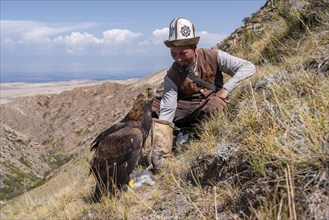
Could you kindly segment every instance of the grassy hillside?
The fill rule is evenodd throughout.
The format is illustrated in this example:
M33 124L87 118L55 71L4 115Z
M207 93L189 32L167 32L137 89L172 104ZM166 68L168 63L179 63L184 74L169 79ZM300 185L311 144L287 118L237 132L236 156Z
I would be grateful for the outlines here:
M230 111L226 114L216 115L203 123L201 129L201 140L192 141L186 148L173 153L162 170L154 175L156 185L152 186L146 185L120 193L117 197L105 198L98 204L90 203L89 196L95 183L92 177L88 175L88 162L91 156L90 152L84 149L77 153L77 158L64 166L49 182L10 201L1 208L1 219L329 219L329 213L329 69L329 6L325 1L310 0L303 1L271 1L259 11L245 19L245 24L224 41L215 46L233 54L250 59L257 64L257 73L254 77L234 91L231 95ZM146 168L140 165L135 172Z

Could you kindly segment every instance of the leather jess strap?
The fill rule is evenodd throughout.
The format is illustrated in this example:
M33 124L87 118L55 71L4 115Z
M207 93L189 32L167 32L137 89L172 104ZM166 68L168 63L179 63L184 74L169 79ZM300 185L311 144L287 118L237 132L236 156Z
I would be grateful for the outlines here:
M215 92L219 89L216 86L205 81L191 73L189 73L188 72L187 77L200 85L201 85Z

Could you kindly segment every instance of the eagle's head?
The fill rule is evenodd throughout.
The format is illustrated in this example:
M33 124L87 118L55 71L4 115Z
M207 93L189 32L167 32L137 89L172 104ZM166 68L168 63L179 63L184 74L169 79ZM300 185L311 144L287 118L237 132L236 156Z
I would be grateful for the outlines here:
M139 94L134 102L132 109L130 111L126 117L131 119L132 120L136 121L140 121L143 119L141 118L150 117L151 119L152 107L152 102L154 98L155 90L156 89L147 88L146 90Z
M148 88L147 89L138 95L136 101L142 103L151 103L153 100L155 96L156 91L155 87L154 89Z

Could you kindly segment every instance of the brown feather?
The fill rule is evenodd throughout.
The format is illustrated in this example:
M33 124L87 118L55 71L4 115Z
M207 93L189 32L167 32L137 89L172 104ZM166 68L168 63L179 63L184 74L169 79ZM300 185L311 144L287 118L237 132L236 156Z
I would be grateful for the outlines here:
M125 117L118 123L113 125L98 135L92 143L92 146L91 150L96 150L90 163L91 166L90 170L97 182L96 189L94 195L94 200L98 202L102 194L107 193L113 194L115 192L115 188L120 188L129 181L129 175L138 163L139 155L151 128L152 120L151 114L152 112L152 107L153 93L150 93L151 89L147 89L145 92L140 94L135 101L131 109Z

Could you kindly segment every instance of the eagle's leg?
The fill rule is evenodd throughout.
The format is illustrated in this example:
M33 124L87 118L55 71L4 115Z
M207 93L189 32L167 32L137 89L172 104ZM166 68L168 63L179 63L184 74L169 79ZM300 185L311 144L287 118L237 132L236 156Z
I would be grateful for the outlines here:
M107 192L111 193L109 194L111 195L115 195L116 188L117 184L117 174L118 170L117 163L114 163L112 168L112 172L108 172L107 186L108 184ZM110 174L110 173L111 173L111 177Z
M94 193L92 197L91 196L91 201L94 202L99 202L103 194L101 188L102 188L102 184L100 171L99 167L97 168L92 168L92 173L96 181L96 185Z
M94 194L93 193L92 200L94 202L99 202L103 194L102 191L101 191L99 186L98 183L97 183Z
M108 166L97 166L97 168L94 168L93 167L92 172L96 180L96 186L94 194L92 200L95 202L99 202L99 201L103 195L106 195L109 191L107 190L112 188L112 183L110 179L109 177L108 179L108 173L109 171Z

